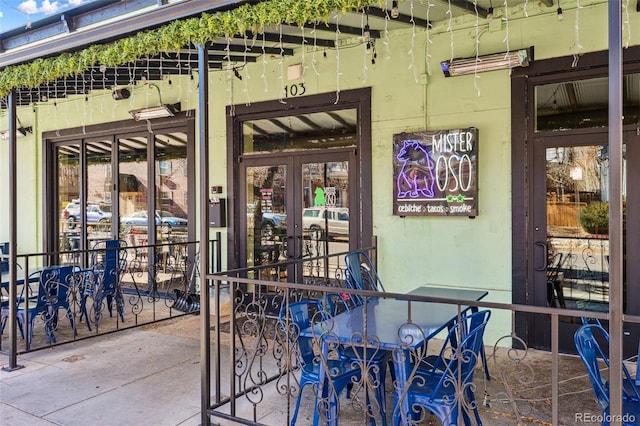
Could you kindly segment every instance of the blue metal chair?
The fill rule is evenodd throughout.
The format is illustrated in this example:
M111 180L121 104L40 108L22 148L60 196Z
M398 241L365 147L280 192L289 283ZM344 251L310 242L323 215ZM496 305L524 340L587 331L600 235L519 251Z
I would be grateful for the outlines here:
M125 271L127 255L126 242L119 240L108 240L96 243L92 249L91 264L90 268L86 271L84 287L81 302L81 317L86 318L87 328L91 331L87 302L88 298L92 298L93 321L97 324L102 317L103 304L106 299L106 305L110 316L113 316L113 302L115 301L118 316L124 323L124 301L120 284L121 275Z
M373 262L366 252L359 250L349 252L345 256L345 263L346 267L345 276L345 280L347 288L382 292L386 292ZM355 305L360 305L363 303L361 295L351 295Z
M580 327L574 335L574 342L579 355L585 365L591 383L595 398L602 410L603 425L608 425L609 411L610 402L609 397L609 382L603 375L601 371L601 363L608 367L609 361L600 345L596 336L598 336L608 342L608 334L604 328L598 324L588 324ZM629 384L624 384L622 389L623 395L623 413L628 415L622 417L623 425L640 425L640 402L638 399L638 390L634 385L628 372L623 365L624 379L625 382L629 381ZM624 419L632 420L630 422Z
M380 414L382 426L386 426L387 422L386 415L385 381L386 377L387 366L391 365L392 379L395 379L393 372L392 357L392 352L378 348L373 348L369 347L364 352L364 347L346 346L342 345L339 349L339 354L340 358L348 361L355 365L359 365L362 371L368 371L372 379L371 383L376 397L377 405L377 410L371 405L367 398L367 405L371 422L375 426L375 418L376 414ZM331 292L323 295L317 301L319 310L324 320L329 320L334 316L342 312L350 310L349 303L349 296L342 293L335 293Z
M375 266L372 260L367 253L361 250L354 250L345 255L345 278L347 288L382 292L386 291ZM387 368L391 373L392 381L395 381L395 371L393 365L393 359L392 352L376 349L369 349L367 355L366 360L372 367L371 372L380 372L373 378L375 383L379 383L379 389L382 395L377 398L381 400L381 409L383 421L383 426L386 425L386 411L384 394L385 390L384 386ZM356 295L350 295L351 303L357 306L364 303L362 296Z
M29 326L26 349L29 350L33 335L34 321L38 316L42 319L45 329L45 338L47 343L56 343L56 338L54 333L58 325L58 310L62 308L69 320L75 336L77 332L74 321L74 317L69 302L69 291L74 285L73 266L53 266L47 267L30 275L28 280L38 276L38 292L34 298L24 294L24 290L27 285L23 288L23 295L19 298L17 308L17 318L23 340L26 334L25 327L28 318ZM2 311L2 330L4 331L10 310L6 306Z
M622 368L624 376L623 379L623 384L625 391L623 394L623 398L628 398L638 400L640 401L640 391L636 385L625 365L623 363ZM602 328L605 332L599 334L608 346L609 340L609 335L599 319L583 317L581 319L583 325L594 324ZM609 361L606 353L600 345L596 348L600 351L598 355L603 359L609 368Z
M320 417L319 410L338 414L338 397L346 387L348 393L353 384L361 380L361 372L359 368L353 366L350 361L342 359L322 359L314 354L312 338L299 336L301 331L311 326L310 311L317 302L308 300L292 303L280 310L277 330L283 342L286 342L291 349L291 364L293 369L300 369L299 390L295 407L291 420L290 425L295 425L304 387L309 384L313 384L318 393L315 400L314 411L314 425L319 424ZM321 368L325 374L324 382L320 383Z
M416 367L407 384L408 388L402 396L407 399L409 412L402 412L400 404L396 401L396 407L393 417L395 426L403 420L415 421L420 412L419 406L435 414L442 425L458 425L460 415L465 425L472 425L468 411L473 410L478 425L482 425L478 412L472 383L476 365L483 345L483 336L486 325L490 317L490 311L485 310L468 314L450 328L448 334L438 355L426 358Z

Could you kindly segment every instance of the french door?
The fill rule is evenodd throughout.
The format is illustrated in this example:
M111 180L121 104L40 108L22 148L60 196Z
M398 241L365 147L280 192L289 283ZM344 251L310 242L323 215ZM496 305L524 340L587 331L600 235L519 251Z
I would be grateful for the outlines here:
M582 310L587 318L590 312L607 312L609 308L609 255L608 210L609 190L607 133L605 128L539 137L533 140L532 215L529 250L531 254L529 264L532 280L529 290L535 305ZM640 267L637 262L627 261L639 252L640 228L640 170L632 165L640 164L640 137L635 130L624 132L623 158L624 242L624 289L625 313L640 313L640 305L632 302L639 297ZM560 317L560 350L574 352L573 335L581 323L581 317ZM549 348L550 336L549 318L530 320L535 346ZM630 354L637 350L638 333L631 324L626 326L625 352Z
M351 246L352 236L358 233L358 222L349 219L359 217L359 206L354 174L355 148L323 152L310 151L248 158L242 162L242 179L239 208L241 220L240 234L244 236L241 251L248 267L296 259L309 258L347 251ZM303 274L301 264L278 270L280 280L297 281ZM343 265L329 265L330 270ZM330 261L336 264L337 258Z

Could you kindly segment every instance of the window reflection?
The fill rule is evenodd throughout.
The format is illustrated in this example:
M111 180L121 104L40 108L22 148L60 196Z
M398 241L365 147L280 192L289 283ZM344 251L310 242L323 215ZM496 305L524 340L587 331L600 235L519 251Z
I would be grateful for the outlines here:
M563 130L585 128L606 127L608 122L608 83L607 76L589 79L539 85L535 87L536 111L536 131L542 131ZM624 100L623 113L623 124L629 124L640 123L640 74L630 74L623 77L623 96Z

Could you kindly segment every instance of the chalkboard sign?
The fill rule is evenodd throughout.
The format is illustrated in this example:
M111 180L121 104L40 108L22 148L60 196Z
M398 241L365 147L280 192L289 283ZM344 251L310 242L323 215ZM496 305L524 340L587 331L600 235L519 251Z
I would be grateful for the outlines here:
M459 129L397 134L393 136L393 161L394 199L393 214L401 216L464 216L475 217L477 213L477 145L478 129L474 128Z

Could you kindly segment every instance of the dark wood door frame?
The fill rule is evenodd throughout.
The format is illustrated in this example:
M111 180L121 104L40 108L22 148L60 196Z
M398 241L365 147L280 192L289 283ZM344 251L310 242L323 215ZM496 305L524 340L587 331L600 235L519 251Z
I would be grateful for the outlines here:
M232 269L240 266L242 234L240 224L243 219L238 208L234 207L242 192L238 186L241 181L239 162L241 149L242 122L251 120L353 108L357 110L357 124L358 140L356 150L356 159L353 170L349 170L357 179L356 192L350 195L356 197L360 204L360 216L349 220L358 220L357 229L361 230L354 237L354 244L358 247L367 247L373 244L371 165L371 88L341 91L337 104L335 92L286 99L286 104L277 100L261 102L248 105L227 106L227 160L228 212L228 268Z
M535 295L533 287L535 271L534 258L535 242L533 236L534 170L533 165L535 141L548 136L556 136L559 132L535 132L535 86L555 82L597 77L606 77L608 60L607 51L589 53L581 57L577 67L572 68L573 56L536 61L527 69L514 69L511 80L511 108L512 140L511 162L512 206L512 301L516 304L535 304ZM536 338L535 321L531 315L520 314L516 316L515 331L517 335L536 346L540 340ZM640 47L633 47L624 51L624 73L640 73ZM630 193L640 178L640 168L630 165L627 169L627 192ZM601 131L606 133L606 129L591 130L578 129L560 132L568 138ZM629 238L627 242L627 253L640 253L640 241ZM640 219L640 209L627 211L627 223L637 223ZM630 287L627 292L627 298L640 297L639 289ZM638 235L638 231L627 227L627 235ZM634 130L636 126L625 126L625 131ZM637 336L635 342L637 350Z

